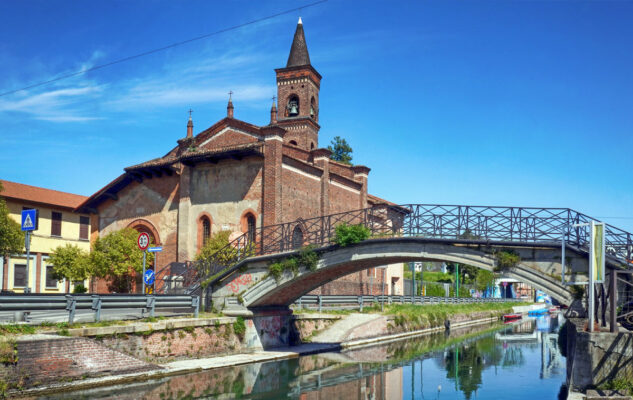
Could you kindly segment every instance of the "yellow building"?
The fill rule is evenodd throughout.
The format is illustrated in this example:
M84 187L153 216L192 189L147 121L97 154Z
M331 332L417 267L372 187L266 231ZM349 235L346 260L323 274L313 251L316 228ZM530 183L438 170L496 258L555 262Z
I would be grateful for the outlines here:
M3 189L0 193L0 197L4 199L10 212L10 217L20 224L22 209L38 209L39 221L38 229L32 232L28 283L26 275L26 253L12 255L6 259L0 258L1 289L22 293L27 284L32 293L64 293L73 290L75 284L82 284L87 287L87 282L59 282L52 277L52 266L48 261L49 255L56 247L68 244L74 244L86 251L90 251L90 219L88 215L75 213L74 209L88 197L1 180Z

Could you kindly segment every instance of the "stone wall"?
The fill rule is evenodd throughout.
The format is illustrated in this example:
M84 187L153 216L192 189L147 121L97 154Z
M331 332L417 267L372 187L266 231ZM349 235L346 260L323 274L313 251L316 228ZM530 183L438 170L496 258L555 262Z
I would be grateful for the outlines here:
M567 362L567 376L569 387L575 390L583 391L590 387L599 386L615 379L633 380L633 333L625 330L616 333L604 332L585 332L584 327L587 320L571 318L566 324L567 336L566 352Z

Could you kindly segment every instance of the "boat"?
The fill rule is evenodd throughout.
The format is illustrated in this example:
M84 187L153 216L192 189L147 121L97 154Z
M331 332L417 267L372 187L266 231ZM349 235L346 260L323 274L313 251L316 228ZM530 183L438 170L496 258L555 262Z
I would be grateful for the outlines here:
M510 322L522 319L522 314L520 313L514 313L512 314L506 314L502 316L502 320L505 322Z
M548 313L548 308L543 308L535 310L530 310L528 313L529 316L539 316Z

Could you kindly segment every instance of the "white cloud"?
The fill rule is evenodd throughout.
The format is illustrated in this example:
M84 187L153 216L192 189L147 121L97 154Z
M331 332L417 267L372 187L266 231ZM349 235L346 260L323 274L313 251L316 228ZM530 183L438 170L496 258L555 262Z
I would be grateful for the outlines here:
M19 99L13 100L6 100L0 99L0 113L15 112L20 112L32 115L36 119L45 120L53 122L80 122L94 120L100 117L86 116L82 106L86 102L87 98L94 98L98 97L105 87L103 84L98 86L92 86L74 87L52 90L34 94L27 92L21 92L15 95Z

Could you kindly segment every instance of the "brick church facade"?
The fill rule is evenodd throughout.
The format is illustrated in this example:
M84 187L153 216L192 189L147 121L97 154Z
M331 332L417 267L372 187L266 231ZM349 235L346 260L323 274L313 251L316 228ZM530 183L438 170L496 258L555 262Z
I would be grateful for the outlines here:
M220 231L247 232L258 227L368 207L388 202L367 193L369 168L361 165L351 166L331 160L329 150L319 146L319 92L322 77L311 64L301 21L297 25L286 67L276 69L278 109L273 101L270 113L270 123L265 126L257 126L235 118L232 98L228 103L226 117L194 136L191 116L186 127L186 133L165 156L125 168L125 172L82 203L76 210L93 214L97 222L93 229L94 234L102 235L127 227L146 232L164 248L158 259L159 268L170 263L192 261L207 238ZM375 271L366 271L341 278L317 290L324 294L379 293L383 274ZM386 293L402 294L402 266L388 267ZM104 284L92 290L105 291Z

